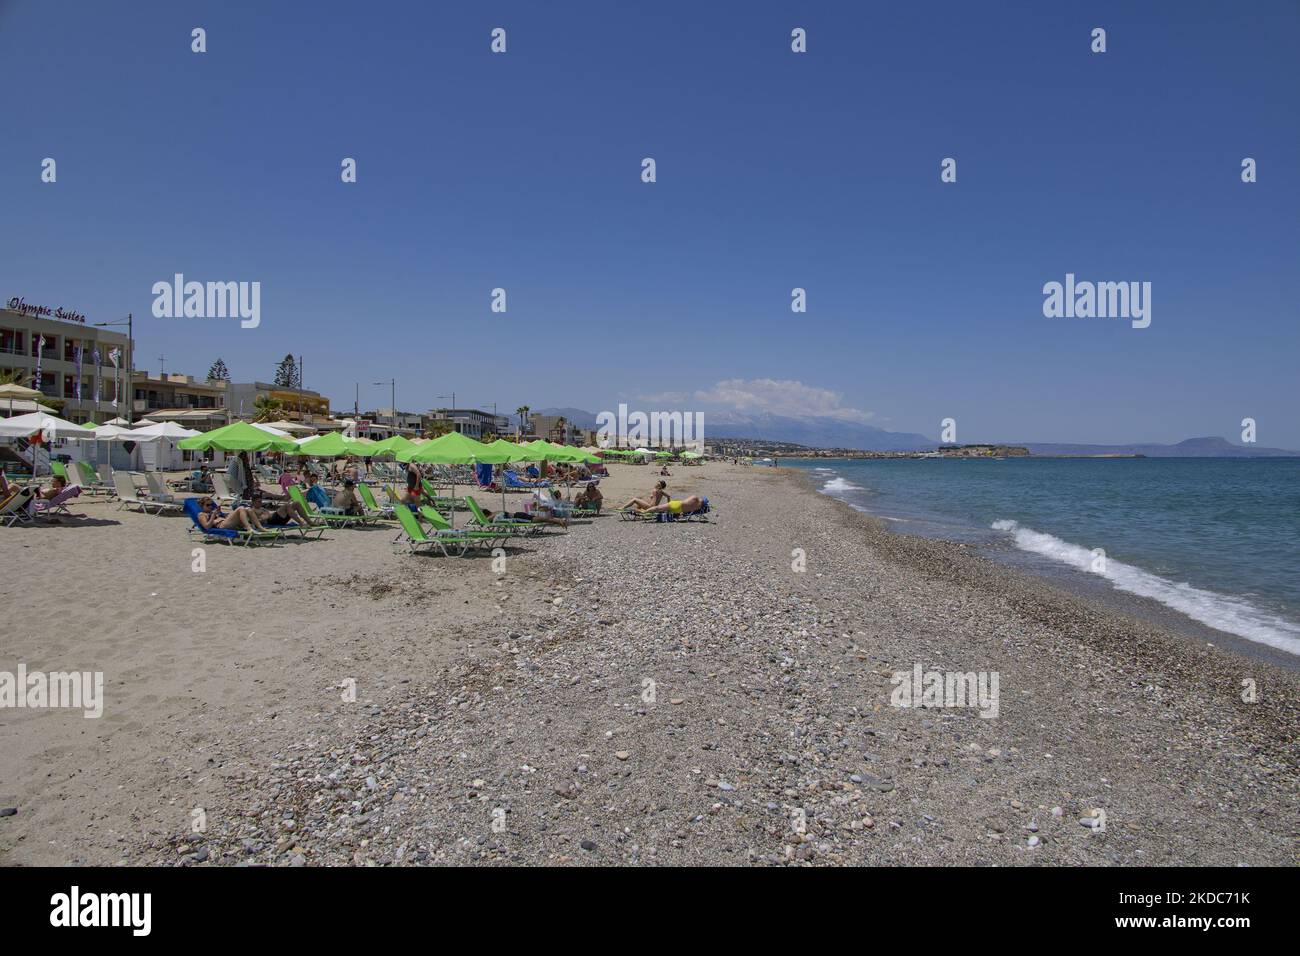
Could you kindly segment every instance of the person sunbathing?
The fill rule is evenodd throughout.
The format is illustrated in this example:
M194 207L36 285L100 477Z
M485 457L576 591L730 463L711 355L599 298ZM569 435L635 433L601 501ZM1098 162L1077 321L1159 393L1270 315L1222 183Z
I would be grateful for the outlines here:
M256 512L245 506L237 507L229 514L224 514L213 499L206 496L200 499L198 520L201 527L206 530L219 529L227 530L262 531L269 530L261 522Z
M675 515L681 515L694 513L703 509L706 500L695 494L680 500L668 500L663 503L647 508L639 509L641 514L658 513L669 513Z
M290 498L270 506L264 502L263 493L259 491L254 493L250 503L250 507L266 527L280 527L296 522L304 526L310 526L317 524L298 503Z
M342 487L332 498L332 507L340 510L349 515L360 515L364 513L362 503L355 489L355 482L350 478L345 478Z
M603 495L595 484L590 484L574 498L575 507L593 510L599 515L603 500Z
M529 522L533 521L533 515L527 512L509 512L503 511L497 512L487 509L482 509L484 516L489 522L498 521L521 522Z
M561 500L559 490L540 489L534 492L535 505L533 513L533 520L538 522L561 525L567 529L568 525L567 513L570 506Z
M621 510L635 509L639 511L644 511L652 508L669 499L665 481L661 480L656 483L652 493L647 499L633 498L623 505Z
M52 477L50 486L46 488L42 488L37 494L38 498L46 500L52 500L66 488L67 482L63 477L56 475Z

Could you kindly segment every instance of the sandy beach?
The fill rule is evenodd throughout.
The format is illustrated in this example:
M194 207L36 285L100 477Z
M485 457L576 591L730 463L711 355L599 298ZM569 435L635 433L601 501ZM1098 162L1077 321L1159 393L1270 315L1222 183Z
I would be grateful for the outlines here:
M713 463L673 470L673 494L704 493L716 509L709 523L631 523L611 514L517 544L499 575L489 555L450 559L394 553L390 527L328 531L323 539L254 550L207 546L205 571L196 574L185 518L141 516L83 496L72 507L88 517L47 526L0 528L0 589L11 618L0 648L0 669L103 671L106 699L101 719L66 710L0 710L0 809L0 864L685 864L1294 865L1297 861L1296 740L1300 732L1300 675L1294 670L1160 629L943 542L904 537L814 489L802 473ZM999 716L987 720L971 708L891 707L891 674L920 669L999 674ZM651 486L655 469L618 465L602 485L608 506ZM1242 700L1244 679L1255 681L1257 701Z

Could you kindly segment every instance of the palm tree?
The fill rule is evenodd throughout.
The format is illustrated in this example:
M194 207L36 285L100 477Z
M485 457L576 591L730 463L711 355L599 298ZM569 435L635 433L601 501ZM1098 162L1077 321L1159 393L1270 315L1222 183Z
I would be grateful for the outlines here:
M425 432L425 438L437 438L452 431L452 426L450 422L445 420L438 420L431 423Z
M0 371L0 385L10 384L27 387L32 387L27 384L32 376L31 372L20 369L6 369Z
M260 395L254 400L255 417L254 422L267 422L280 417L284 405L281 400L268 395Z
M524 422L526 418L531 410L529 406L523 405L516 409L516 413L519 417L519 425L520 435L524 434L525 428Z

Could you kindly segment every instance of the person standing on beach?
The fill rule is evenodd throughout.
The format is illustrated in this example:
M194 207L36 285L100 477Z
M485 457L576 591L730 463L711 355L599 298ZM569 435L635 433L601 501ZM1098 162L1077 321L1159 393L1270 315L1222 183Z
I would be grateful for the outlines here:
M227 462L227 474L231 493L239 497L245 497L245 486L244 467L241 455L231 455Z
M423 491L421 471L416 463L412 462L407 465L406 478L406 489L404 499L404 503L408 504L412 511L416 510L420 503Z
M238 457L243 478L243 482L241 497L249 499L254 491L261 485L254 476L252 464L248 452L244 451L239 453Z

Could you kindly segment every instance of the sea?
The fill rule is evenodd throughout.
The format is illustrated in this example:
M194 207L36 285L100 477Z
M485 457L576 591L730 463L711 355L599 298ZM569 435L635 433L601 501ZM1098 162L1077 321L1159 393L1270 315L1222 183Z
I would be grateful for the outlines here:
M1300 658L1300 458L1243 459L1193 458L1086 459L1010 458L1002 459L785 459L780 463L812 470L822 491L889 522L899 532L966 542L1002 561L1096 591L1097 587L1155 602L1181 618Z

